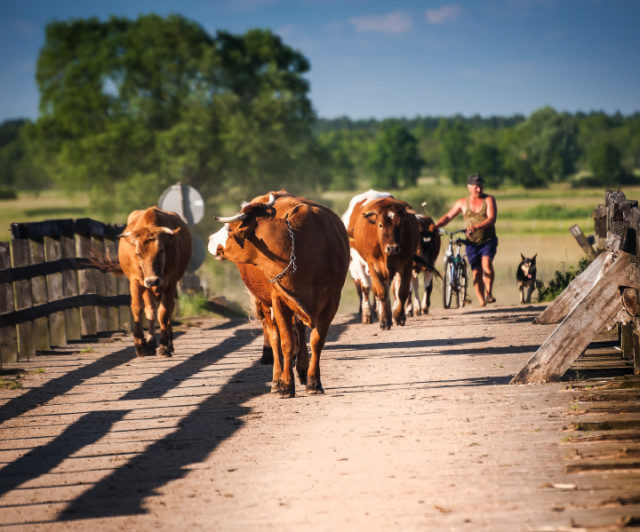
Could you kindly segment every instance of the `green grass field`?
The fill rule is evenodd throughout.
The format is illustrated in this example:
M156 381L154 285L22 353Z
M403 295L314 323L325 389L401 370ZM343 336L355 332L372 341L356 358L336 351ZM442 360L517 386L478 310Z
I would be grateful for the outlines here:
M515 270L522 252L528 256L538 253L538 277L545 281L551 279L555 270L565 270L575 265L582 256L582 251L568 231L569 226L577 223L587 235L593 232L593 221L589 215L595 206L604 202L604 190L599 188L575 189L562 185L554 185L546 189L507 188L490 192L496 197L498 209L497 231L499 239L498 253L495 260L496 277L494 294L500 303L513 304L518 303L518 294L515 282ZM87 196L79 194L70 198L57 191L47 191L38 195L20 194L17 200L0 200L0 240L9 240L11 222L33 222L47 219L93 217ZM220 294L248 308L248 298L234 266L229 263L218 263L208 255L199 272L211 294ZM434 217L441 215L454 201L466 194L466 188L442 184L433 178L423 178L417 187L403 195L403 191L393 192L396 196L415 205L424 199L434 198L427 206L427 212ZM317 195L314 199L330 206L339 214L343 214L350 198L356 193L332 191ZM347 278L340 312L356 312L357 301L352 282ZM215 212L205 212L205 219L195 228L205 243L209 233L220 226L211 219ZM437 282L432 299L434 306L441 306L441 282ZM640 197L640 186L623 189L629 199ZM223 214L231 213L237 206L216 202ZM461 218L450 223L450 229L462 228ZM443 253L442 251L437 264L441 270ZM106 221L124 222L124 218Z

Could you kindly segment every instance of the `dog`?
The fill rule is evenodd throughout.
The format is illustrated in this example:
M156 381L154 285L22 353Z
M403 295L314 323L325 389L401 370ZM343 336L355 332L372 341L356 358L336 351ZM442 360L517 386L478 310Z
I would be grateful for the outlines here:
M516 272L516 278L520 296L520 304L530 303L532 294L536 286L536 277L537 273L536 268L536 260L537 254L530 258L526 258L521 252L521 261Z

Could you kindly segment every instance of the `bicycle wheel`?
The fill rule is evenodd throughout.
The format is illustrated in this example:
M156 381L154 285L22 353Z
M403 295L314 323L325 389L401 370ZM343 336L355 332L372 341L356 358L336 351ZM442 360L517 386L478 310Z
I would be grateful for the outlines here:
M457 288L456 293L456 297L457 307L459 308L464 306L466 301L467 295L467 282L466 263L462 262L456 265L456 286Z
M445 309L450 308L452 299L454 277L454 266L452 262L448 261L445 264L443 286L443 305Z

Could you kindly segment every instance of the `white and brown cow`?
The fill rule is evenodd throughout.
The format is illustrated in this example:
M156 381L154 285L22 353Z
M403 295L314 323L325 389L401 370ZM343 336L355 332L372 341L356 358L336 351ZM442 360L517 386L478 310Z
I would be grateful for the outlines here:
M380 324L382 329L390 329L392 317L389 293L390 285L397 274L399 278L398 297L394 304L393 313L393 321L399 325L404 325L406 319L404 307L412 276L412 266L418 245L419 233L418 223L414 212L408 204L383 193L371 190L366 193L364 198L354 204L350 214L347 229L351 247L359 254L366 264L374 293L378 301ZM363 288L363 322L370 322L370 316L365 315L368 305L364 300L364 286Z
M257 197L243 207L240 213L228 218L217 218L226 225L218 232L210 236L208 249L218 260L227 259L235 263L254 265L269 280L271 308L279 337L279 345L272 343L274 350L274 361L282 353L282 370L275 384L277 390L283 397L293 397L296 392L292 369L296 343L292 322L295 315L311 330L310 339L311 358L306 377L306 393L323 393L320 375L320 356L330 324L337 310L349 263L349 245L345 229L339 218L330 209L300 197L295 197L284 191Z

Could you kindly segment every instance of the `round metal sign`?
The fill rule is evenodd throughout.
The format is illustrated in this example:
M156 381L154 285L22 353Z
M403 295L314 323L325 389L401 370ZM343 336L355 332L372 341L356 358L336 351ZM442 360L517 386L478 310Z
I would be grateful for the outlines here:
M175 212L183 218L187 224L192 226L198 223L202 218L204 214L204 202L202 197L197 190L190 186L181 184L177 184L169 187L163 191L158 201L158 205L161 209Z
M192 240L192 247L193 249L191 259L188 267L186 272L193 273L200 267L204 261L207 253L206 247L203 241L194 231L190 229Z

